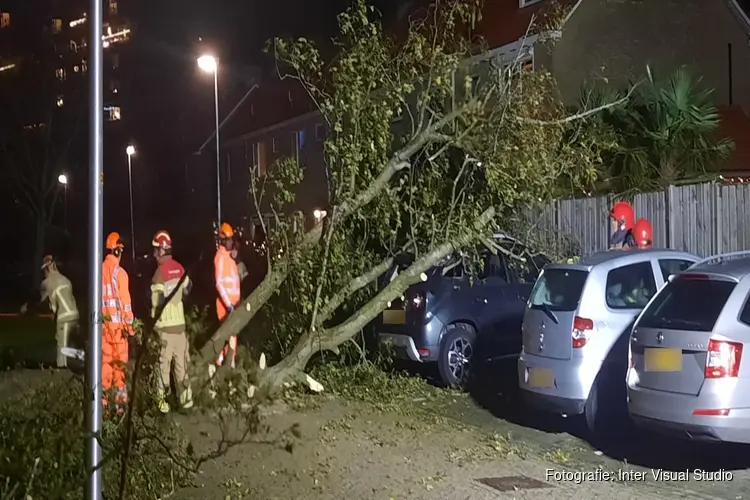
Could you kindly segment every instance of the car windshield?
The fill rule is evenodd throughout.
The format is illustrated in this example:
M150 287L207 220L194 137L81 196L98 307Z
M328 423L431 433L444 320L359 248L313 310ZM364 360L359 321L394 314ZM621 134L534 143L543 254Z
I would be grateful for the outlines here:
M546 309L552 311L573 311L577 309L585 282L588 276L588 271L580 270L554 268L546 268L536 282L531 294L530 307Z
M732 281L687 279L678 277L671 282L667 284L643 313L638 323L640 327L694 331L712 331L715 324L727 300L736 286Z

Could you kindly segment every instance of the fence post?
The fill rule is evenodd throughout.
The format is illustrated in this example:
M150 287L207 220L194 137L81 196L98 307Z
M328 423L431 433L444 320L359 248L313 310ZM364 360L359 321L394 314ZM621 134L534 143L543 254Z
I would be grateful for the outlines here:
M715 216L715 236L716 246L714 250L714 254L720 254L724 252L723 245L723 237L722 224L723 220L721 196L721 185L716 183L712 184L714 190Z
M670 184L666 189L665 218L665 223L667 228L666 235L666 248L673 248L675 241L675 228L673 227L674 221L674 206L673 208L675 194L674 190L675 186Z

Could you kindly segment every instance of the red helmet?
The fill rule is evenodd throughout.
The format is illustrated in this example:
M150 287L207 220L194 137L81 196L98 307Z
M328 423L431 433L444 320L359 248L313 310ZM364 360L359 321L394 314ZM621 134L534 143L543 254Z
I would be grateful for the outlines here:
M155 248L160 248L164 250L172 249L172 241L171 237L167 231L159 230L155 235L152 241L152 246Z
M646 218L642 218L637 221L633 230L633 235L638 248L647 248L651 246L653 239L652 225Z
M634 210L630 203L624 201L620 201L615 203L609 215L618 222L618 226L622 225L626 231L632 229L635 224Z

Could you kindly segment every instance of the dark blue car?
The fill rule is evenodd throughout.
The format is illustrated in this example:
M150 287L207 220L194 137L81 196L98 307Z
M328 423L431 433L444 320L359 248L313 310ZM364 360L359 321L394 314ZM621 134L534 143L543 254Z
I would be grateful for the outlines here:
M484 246L478 250L480 263L478 271L465 256L455 256L428 272L426 281L410 287L401 299L394 302L383 312L375 325L379 342L398 358L419 363L436 363L441 381L448 386L465 388L469 380L471 363L481 357L519 356L521 348L521 325L526 301L541 270L549 261L546 257L531 253L522 243L503 235L496 235L493 242L505 251L492 252ZM394 269L390 279L397 275L398 270Z

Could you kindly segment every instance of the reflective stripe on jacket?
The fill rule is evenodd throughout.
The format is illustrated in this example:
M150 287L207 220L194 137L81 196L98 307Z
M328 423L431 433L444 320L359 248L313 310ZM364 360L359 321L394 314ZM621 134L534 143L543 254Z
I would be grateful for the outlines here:
M56 270L50 269L48 277L42 283L42 300L48 299L50 308L55 315L58 322L72 321L78 319L79 315L72 289L72 285L69 279Z
M229 252L224 247L220 246L215 256L214 261L216 287L220 300L226 307L236 305L240 299L240 279L236 263Z
M185 318L183 302L184 293L189 284L189 278L185 277L181 285L180 280L185 274L184 267L169 255L161 263L153 276L151 288L152 296L152 301L151 317L155 316L157 308L163 304L167 297L174 293L169 302L164 307L155 325L156 329L165 333L183 333L185 329ZM181 288L174 292L179 283Z
M134 318L129 288L129 277L126 271L120 266L117 258L112 255L107 255L102 268L102 311L104 328L110 330L124 330L133 335L133 327Z

